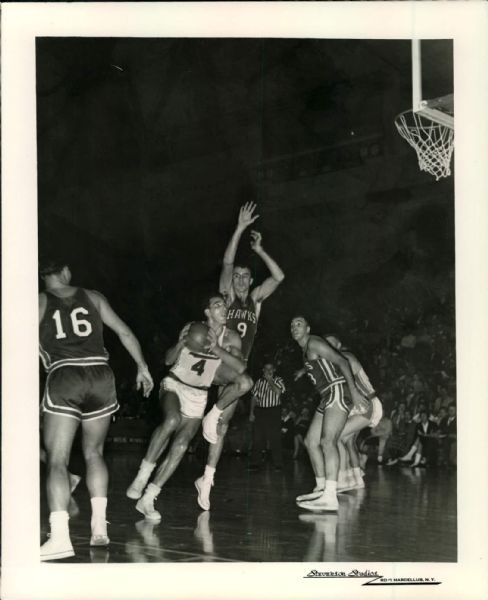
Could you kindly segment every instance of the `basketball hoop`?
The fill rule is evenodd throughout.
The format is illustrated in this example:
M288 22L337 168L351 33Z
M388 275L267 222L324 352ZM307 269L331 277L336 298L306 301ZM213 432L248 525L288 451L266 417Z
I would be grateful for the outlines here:
M438 180L451 174L450 166L452 154L454 147L454 130L448 126L434 121L412 110L408 110L398 115L395 119L395 124L399 133L416 151L420 169L429 173Z

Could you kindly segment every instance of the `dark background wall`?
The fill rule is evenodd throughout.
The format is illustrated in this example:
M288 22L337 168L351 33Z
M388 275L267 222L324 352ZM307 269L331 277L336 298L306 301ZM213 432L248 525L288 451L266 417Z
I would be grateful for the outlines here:
M395 131L394 116L411 106L410 49L409 41L377 40L288 40L39 38L37 42L39 253L63 254L72 265L76 283L102 291L143 342L155 370L160 369L159 359L186 320L198 318L201 295L217 287L222 256L242 202L257 201L264 246L286 272L286 281L264 305L255 352L256 363L289 341L288 324L295 311L308 314L317 331L339 330L346 340L351 330L377 347L389 344L392 331L411 332L417 314L435 314L449 306L444 317L454 326L454 177L438 181L418 170L415 153ZM451 41L424 42L424 85L426 98L453 92ZM243 235L238 257L252 265L258 283L267 272L249 249L249 235ZM116 361L124 365L127 360L108 334L107 341Z

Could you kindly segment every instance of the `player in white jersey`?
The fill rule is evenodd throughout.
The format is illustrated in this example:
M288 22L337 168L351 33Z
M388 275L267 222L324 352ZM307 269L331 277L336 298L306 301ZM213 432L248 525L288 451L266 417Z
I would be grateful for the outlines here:
M173 367L161 383L160 396L165 416L164 421L153 433L148 449L135 479L127 491L127 497L139 500L135 508L151 521L161 521L161 515L154 507L154 503L164 485L177 468L200 425L206 405L208 390L221 363L225 364L240 374L244 373L246 364L239 355L240 339L238 334L226 328L227 307L222 296L214 295L209 298L204 311L207 318L208 332L208 345L203 352L196 352L187 347L187 340L190 324L184 327L176 344L166 352L165 363ZM173 435L172 442L166 457L156 472L152 482L145 487L158 460Z
M329 334L326 338L330 345L346 357L350 365L358 388L369 402L369 407L366 413L362 414L353 406L339 439L338 448L340 456L340 468L338 478L338 491L344 491L364 488L364 483L361 471L360 459L356 443L356 438L359 432L366 427L375 427L381 419L383 413L382 404L361 364L355 355L342 346L341 341L335 336Z

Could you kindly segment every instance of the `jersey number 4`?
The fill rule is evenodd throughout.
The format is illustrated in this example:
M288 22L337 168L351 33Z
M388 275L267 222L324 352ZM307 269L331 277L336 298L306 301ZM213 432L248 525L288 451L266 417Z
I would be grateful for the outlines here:
M79 307L70 312L70 317L73 333L79 337L88 337L92 332L92 326L90 322L85 319L79 318L79 315L87 315L90 313L85 308ZM56 330L56 339L63 339L67 337L67 335L63 328L63 324L61 318L60 310L58 308L54 313L52 317L55 322Z
M191 370L196 372L201 377L203 373L205 368L206 362L206 360L202 359L204 360L200 360L192 365Z

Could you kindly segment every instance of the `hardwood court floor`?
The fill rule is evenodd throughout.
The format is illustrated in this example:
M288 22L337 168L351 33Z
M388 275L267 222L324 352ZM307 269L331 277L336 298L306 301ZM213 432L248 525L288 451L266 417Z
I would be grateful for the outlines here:
M285 562L292 561L359 562L453 562L457 561L456 471L366 466L366 489L339 494L339 514L314 514L297 508L295 495L310 491L315 483L308 462L285 460L284 470L276 473L269 464L257 472L247 472L247 458L226 456L221 460L211 497L212 504L210 512L202 512L197 505L193 480L202 474L203 459L187 456L160 496L156 505L164 517L160 524L147 523L134 507L135 503L125 497L125 490L137 470L140 457L136 452L110 451L107 457L111 475L108 516L111 542L108 550L89 548L90 503L83 481L74 494L70 525L76 556L59 562L209 562L246 561ZM41 510L43 541L47 530L47 510L43 493Z

